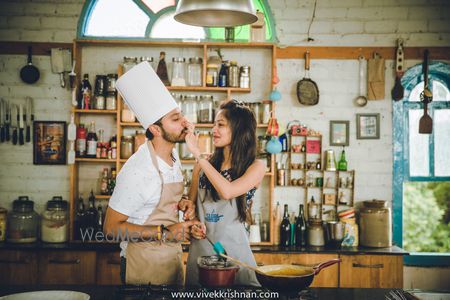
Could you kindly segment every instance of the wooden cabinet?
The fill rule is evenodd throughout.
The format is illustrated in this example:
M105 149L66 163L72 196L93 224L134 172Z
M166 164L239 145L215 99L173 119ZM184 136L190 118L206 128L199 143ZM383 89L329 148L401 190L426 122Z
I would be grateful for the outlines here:
M0 282L3 284L37 284L38 272L37 254L30 251L2 250L0 253Z
M119 252L98 252L97 255L97 264L96 283L99 285L121 285L120 270L121 259L119 253Z
M322 262L329 260L338 258L338 254L283 254L255 253L255 259L258 265L281 264L298 264L308 266L313 266L317 265ZM315 277L311 287L338 287L339 277L339 268L338 263L323 270Z
M95 284L96 264L96 252L92 251L47 251L45 252L41 252L39 256L39 283L46 284Z
M383 255L341 255L340 272L340 287L365 288L403 288L403 256Z

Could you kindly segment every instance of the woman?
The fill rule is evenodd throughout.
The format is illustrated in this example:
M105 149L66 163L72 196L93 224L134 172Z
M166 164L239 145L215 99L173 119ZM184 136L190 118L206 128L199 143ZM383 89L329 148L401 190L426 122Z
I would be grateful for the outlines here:
M256 159L256 121L252 111L247 107L234 100L221 105L216 117L213 129L213 142L216 149L209 159L205 154L200 153L196 137L193 132L193 126L190 127L186 139L187 146L198 162L194 167L191 190L188 197L197 202L197 216L206 227L192 227L192 234L196 239L192 239L188 259L186 285L199 285L198 278L197 257L215 254L211 245L205 238L206 234L212 242L220 242L224 247L228 255L256 267L256 264L249 243L246 230L244 225L248 215L248 206L252 199L256 189L263 179L265 172L265 164L261 161ZM234 282L239 285L259 285L254 272L241 267Z

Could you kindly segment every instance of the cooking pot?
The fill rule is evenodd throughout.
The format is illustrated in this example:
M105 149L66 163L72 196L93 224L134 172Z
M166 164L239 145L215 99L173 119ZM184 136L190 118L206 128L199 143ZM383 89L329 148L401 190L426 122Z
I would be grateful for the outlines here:
M271 265L261 266L257 268L256 275L258 280L263 287L286 294L297 294L302 290L308 287L313 282L314 276L318 274L322 269L328 267L341 261L340 259L333 259L322 263L321 263L314 267L297 265Z
M239 266L232 262L226 260L218 256L214 255L215 256L202 256L197 259L197 264L199 271L199 281L202 286L213 287L223 287L230 286L234 285L236 274L239 269Z

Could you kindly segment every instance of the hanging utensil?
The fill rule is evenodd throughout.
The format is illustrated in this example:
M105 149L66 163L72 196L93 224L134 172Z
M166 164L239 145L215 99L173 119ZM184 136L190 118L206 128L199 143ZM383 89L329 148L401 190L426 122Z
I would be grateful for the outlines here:
M424 115L420 118L419 123L419 134L432 134L433 122L432 118L428 114L428 105L432 100L432 93L429 88L428 73L428 62L429 52L427 48L424 52L423 72L424 80L424 89L420 96L421 101L424 105Z
M360 107L362 107L366 106L368 101L366 95L365 97L363 82L364 84L364 60L365 60L363 56L359 56L358 61L359 59L359 95L355 100L355 104Z
M17 136L18 120L19 120L18 111L17 105L13 104L12 103L11 112L11 117L12 139L12 143L15 145L17 145L18 135Z
M398 39L398 44L396 54L396 75L395 84L391 92L393 100L398 101L403 99L404 95L404 88L401 84L401 79L404 73L403 68L404 55L403 48L403 41L402 39Z
M5 137L6 141L10 141L10 131L11 117L11 113L9 101L6 101L5 99L5 107L6 105L5 112L5 132L6 136Z
M301 104L311 106L309 105L314 105L318 104L319 100L319 92L317 84L309 78L310 64L310 52L306 50L305 57L305 77L297 83L297 96L298 100Z
M23 106L23 104L19 104L19 143L20 145L24 145L24 120L25 116Z
M1 99L0 102L0 141L1 143L5 142L6 136L6 129L5 125L6 113L6 105L5 100Z
M77 104L76 91L76 75L77 75L74 71L76 65L76 61L74 60L72 64L72 68L69 74L69 85L71 90L72 102L72 106L77 107L78 102Z
M64 49L58 48L52 48L51 51L51 64L52 72L60 74L60 83L61 87L65 88L64 69L64 52L63 54Z
M30 97L26 97L26 135L25 139L28 144L31 140L31 131L32 117L31 119L32 111L32 98Z
M28 48L28 58L27 65L23 67L20 71L20 76L21 78L25 83L32 84L38 81L40 77L40 73L37 67L32 64L32 48L30 45Z

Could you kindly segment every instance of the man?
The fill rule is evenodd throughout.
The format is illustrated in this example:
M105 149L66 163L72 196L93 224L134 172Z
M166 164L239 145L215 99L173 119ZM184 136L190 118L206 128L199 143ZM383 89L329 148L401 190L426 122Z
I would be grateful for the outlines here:
M131 284L183 284L184 280L183 274L181 241L189 239L190 227L200 222L192 220L194 216L194 202L182 198L183 188L183 179L179 157L174 148L174 143L184 141L186 134L186 128L189 124L182 115L179 107L149 64L145 62L138 65L119 78L116 87L143 127L147 129L146 133L148 140L135 154L128 159L118 175L115 190L110 200L105 220L104 229L106 234L121 237L121 273L122 281ZM185 222L178 223L178 209L184 211Z

